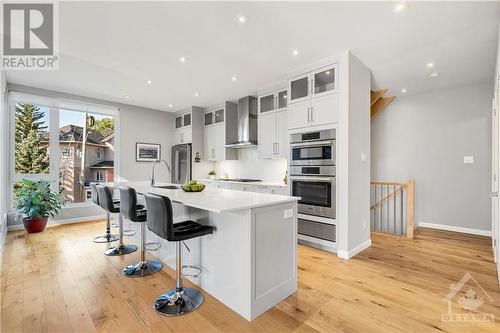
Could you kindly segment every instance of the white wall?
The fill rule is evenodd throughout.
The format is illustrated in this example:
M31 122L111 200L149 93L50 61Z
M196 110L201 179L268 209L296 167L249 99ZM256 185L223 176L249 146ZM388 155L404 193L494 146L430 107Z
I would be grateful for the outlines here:
M6 143L7 141L8 117L6 95L6 89L5 72L0 69L0 254L2 251L4 238L6 234L7 220L7 179L8 159L6 158L7 154L7 147Z
M238 153L239 159L232 161L221 161L215 163L215 169L218 177L223 177L226 172L229 178L244 178L259 179L263 181L270 182L280 183L282 182L287 170L287 159L259 159L257 148L245 148L243 149L239 149Z
M498 279L500 283L500 216L497 215L497 218L492 222L492 226L493 250L496 251L496 257ZM497 54L496 69L494 77L494 93L496 97L496 101L497 115L500 110L500 26L499 24L498 37L497 50ZM500 156L500 151L497 150L496 156ZM500 143L499 141L497 149L500 149ZM498 202L498 198L491 198L495 200ZM492 191L498 191L498 188L496 188ZM496 208L492 204L492 210ZM500 18L500 7L498 13ZM498 164L498 161L495 162Z
M479 85L467 86L415 96L399 97L372 121L372 179L391 181L405 181L413 178L416 182L416 222L422 222L484 230L491 230L490 213L491 137L491 119L492 83ZM474 155L474 164L463 164L463 156Z
M370 212L370 112L370 71L363 63L349 52L342 54L340 65L340 98L339 121L337 139L337 180L338 184L337 203L338 256L345 259L349 259L365 248L371 245L369 224ZM362 162L361 155L366 154L366 160Z
M174 118L171 113L129 105L116 103L80 96L44 90L37 88L8 84L9 89L26 93L50 97L56 97L97 104L113 106L119 108L119 147L120 145L119 161L115 161L115 166L119 165L119 171L117 175L121 180L134 181L149 180L151 171L151 163L147 162L135 162L135 148L136 142L158 143L161 144L161 157L170 164L172 140L173 138L172 132ZM93 206L89 207L76 207L64 209L54 220L80 219L83 217L90 217L103 216L104 211L97 207ZM156 172L156 177L158 181L170 181L170 176L164 166L158 164ZM9 225L19 224L13 220L11 215L9 218Z

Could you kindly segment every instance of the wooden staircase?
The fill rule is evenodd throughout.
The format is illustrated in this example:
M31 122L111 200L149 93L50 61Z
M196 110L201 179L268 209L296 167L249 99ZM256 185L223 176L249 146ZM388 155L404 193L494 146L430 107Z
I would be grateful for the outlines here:
M384 95L387 91L387 89L381 89L383 90L371 91L371 119L373 119L376 115L384 110L396 97L397 96L392 96L384 97Z

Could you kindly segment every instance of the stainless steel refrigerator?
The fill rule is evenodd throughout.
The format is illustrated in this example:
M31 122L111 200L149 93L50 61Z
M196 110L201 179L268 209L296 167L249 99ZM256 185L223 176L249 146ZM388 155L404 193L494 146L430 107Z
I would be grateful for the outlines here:
M192 170L192 153L191 144L182 144L178 145L174 145L172 148L172 183L177 184L183 184L191 180Z

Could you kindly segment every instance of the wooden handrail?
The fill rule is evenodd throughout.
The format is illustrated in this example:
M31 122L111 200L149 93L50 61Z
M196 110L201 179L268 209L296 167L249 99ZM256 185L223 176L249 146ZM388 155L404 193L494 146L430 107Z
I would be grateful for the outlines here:
M397 189L392 192L372 205L369 209L373 209L377 207L382 205L385 201L389 200L389 199L407 188L407 186L408 185L404 184ZM388 185L392 185L394 184L390 184Z
M407 194L406 199L406 220L407 230L406 237L413 240L414 234L415 205L415 180L410 180L406 182L373 181L369 183L373 185L390 186L400 186L370 206L370 210L376 209L381 206L385 202L396 196L397 194L406 190Z
M376 185L390 185L403 186L407 185L407 182L397 182L379 181L370 181L371 184Z

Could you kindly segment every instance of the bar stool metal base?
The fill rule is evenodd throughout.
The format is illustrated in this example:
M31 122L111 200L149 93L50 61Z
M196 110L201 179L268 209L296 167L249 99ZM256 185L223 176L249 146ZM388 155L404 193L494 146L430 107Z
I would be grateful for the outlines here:
M137 262L133 264L126 266L123 271L123 275L130 277L140 277L149 275L157 272L162 269L162 264L156 261L148 260L144 262Z
M190 288L184 288L181 291L171 290L159 296L154 303L154 307L157 312L162 315L169 316L177 316L185 314L193 311L197 308L203 303L204 299L203 295L197 290Z
M129 254L134 252L139 248L135 245L128 245L123 244L107 249L104 253L105 255L110 256L117 256Z
M106 235L99 236L94 238L93 241L96 243L105 243L117 241L119 240L119 237L117 235L109 234L104 234Z

